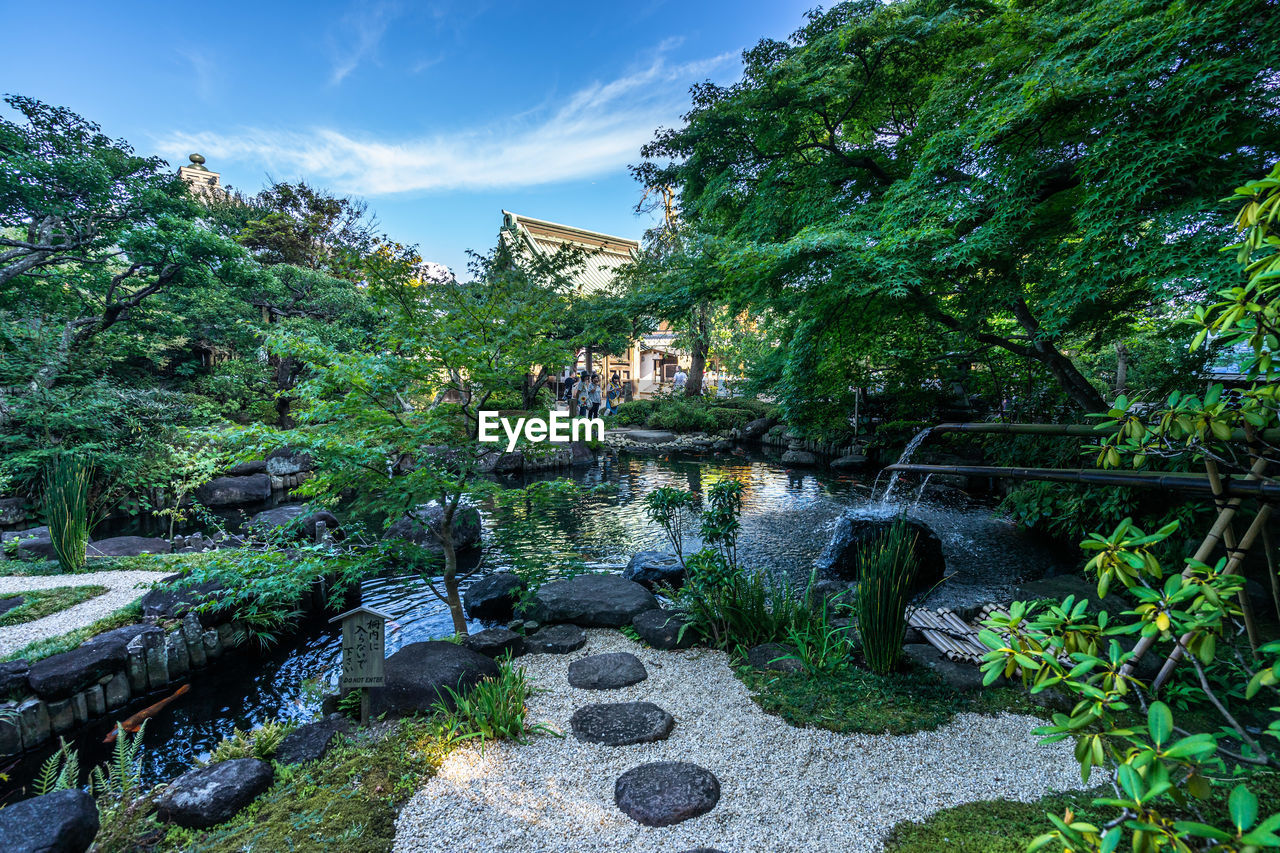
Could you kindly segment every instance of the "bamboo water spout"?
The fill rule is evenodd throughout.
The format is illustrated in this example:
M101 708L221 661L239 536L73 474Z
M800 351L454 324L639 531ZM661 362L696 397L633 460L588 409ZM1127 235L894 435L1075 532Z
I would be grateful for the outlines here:
M896 463L883 469L889 473L909 472L923 474L951 474L1002 479L1027 480L1143 488L1169 489L1212 497L1214 493L1213 485L1209 478L1201 475L1151 472L1131 472L1081 468L1077 469L1035 468L988 466L907 464ZM1221 483L1223 494L1232 497L1248 496L1280 499L1280 483L1266 482L1248 478L1242 479L1224 478Z
M1074 424L1006 423L1001 422L956 422L937 425L931 428L931 433L958 432L1000 434L1038 435L1062 437L1098 437L1114 433L1119 427L1102 425ZM1280 428L1274 428L1257 433L1249 434L1241 429L1232 430L1230 441L1245 442L1260 440L1264 442L1280 441Z

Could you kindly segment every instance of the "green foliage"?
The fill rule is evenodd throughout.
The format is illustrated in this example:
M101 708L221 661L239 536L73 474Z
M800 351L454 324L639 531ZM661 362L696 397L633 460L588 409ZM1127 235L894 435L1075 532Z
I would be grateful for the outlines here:
M648 519L662 528L678 559L684 562L683 547L684 537L698 510L698 498L693 493L664 485L648 493L644 498L645 512Z
M691 556L686 566L687 578L677 597L681 608L687 611L694 629L714 647L734 651L743 651L761 643L791 641L794 631L809 636L821 636L828 628L824 613L814 611L804 601L805 596L787 580L773 578L763 571L731 570L718 553L705 549Z
M1046 813L1071 813L1072 819L1097 820L1104 812L1090 803L1091 797L1088 793L1051 794L1029 803L994 800L975 802L941 810L920 821L903 821L895 825L884 841L884 853L933 853L944 850L954 853L1024 853L1042 829Z
M211 752L207 762L211 764L234 759L253 758L268 760L275 754L281 742L295 728L291 724L272 720L248 731L233 729L232 734L220 741ZM359 691L353 691L354 695L359 696Z
M700 533L706 547L716 550L730 571L737 571L739 567L737 555L737 538L740 527L743 487L741 482L725 478L713 484L707 492L707 505L701 516Z
M749 421L766 415L772 407L754 400L729 398L690 397L665 395L647 399L634 400L621 406L614 422L620 426L632 426L673 431L678 433L699 432L715 434L743 427Z
M73 573L84 567L90 527L88 502L92 470L81 457L62 453L49 463L45 476L44 507L46 521L60 568L66 573Z
M141 791L141 764L143 741L148 721L144 720L136 733L130 734L122 724L118 724L111 759L106 765L94 768L91 774L91 786L96 797L114 800L114 805L127 807L131 799Z
M876 674L885 675L895 670L901 651L906 625L905 609L911 595L916 572L914 554L917 536L901 518L883 535L861 544L857 556L859 582L855 610L864 655L870 669Z
M80 769L78 752L68 744L65 738L60 738L59 748L45 760L34 781L34 790L37 795L43 795L63 790L67 790L79 787Z
M522 743L527 742L527 735L533 733L557 734L541 724L531 728L526 725L527 701L533 694L534 689L527 679L523 667L515 667L508 658L499 662L500 675L496 678L487 678L468 691L458 692L447 686L450 702L440 701L434 705L434 729L442 741L453 742L477 739L482 743L489 740L506 739Z
M20 597L24 599L23 603L0 615L0 627L30 622L61 611L107 592L109 588L99 585L87 585L83 586L67 586L2 594L3 598Z

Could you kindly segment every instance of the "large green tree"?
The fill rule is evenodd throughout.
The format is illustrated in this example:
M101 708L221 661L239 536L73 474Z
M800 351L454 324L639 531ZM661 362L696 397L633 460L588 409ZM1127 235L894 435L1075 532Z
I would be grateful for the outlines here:
M697 85L684 126L659 132L635 173L646 186L677 186L685 219L707 237L696 244L708 272L683 284L722 302L767 308L788 319L778 373L799 407L821 400L810 378L849 372L885 329L906 323L970 358L992 348L1045 371L1080 410L1098 410L1102 396L1069 355L1073 347L1111 347L1148 307L1190 300L1222 269L1223 226L1214 213L1221 187L1238 183L1280 153L1280 114L1274 70L1280 66L1280 8L1268 0L1228 3L1080 0L1021 3L944 0L857 1L814 13L789 42L763 41L746 53L743 79L733 86Z

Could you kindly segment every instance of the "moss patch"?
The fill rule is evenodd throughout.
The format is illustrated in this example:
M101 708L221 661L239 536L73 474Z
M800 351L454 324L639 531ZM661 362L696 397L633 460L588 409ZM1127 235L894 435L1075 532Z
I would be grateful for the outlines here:
M68 586L37 590L0 594L0 599L19 597L24 599L22 604L0 615L0 627L20 624L36 620L61 611L108 592L108 588L100 585L87 585L83 586Z
M919 822L902 821L892 829L884 844L884 853L935 853L942 850L951 853L1025 853L1032 839L1053 828L1045 814L1052 813L1061 816L1068 807L1083 819L1090 820L1100 818L1104 811L1091 806L1092 793L1080 792L1048 796L1029 803L1000 800L976 802L942 810Z
M323 760L302 766L276 767L277 777L272 788L228 824L204 831L170 829L156 849L194 851L201 853L276 853L281 850L302 853L341 850L345 853L379 853L390 850L394 839L396 814L405 801L435 772L450 747L433 735L427 723L402 721L377 736L363 735L334 748Z
M0 658L5 661L23 659L32 662L76 648L84 641L103 632L135 623L141 621L141 608L138 602L133 603L102 618L88 626L54 637L47 638L31 643Z
M1005 711L1045 716L1045 712L1016 690L1004 688L965 693L954 690L933 673L925 670L881 676L853 666L835 674L780 673L743 667L735 671L752 692L753 698L765 712L779 716L792 725L825 728L836 732L898 735L939 728L961 712L995 713Z

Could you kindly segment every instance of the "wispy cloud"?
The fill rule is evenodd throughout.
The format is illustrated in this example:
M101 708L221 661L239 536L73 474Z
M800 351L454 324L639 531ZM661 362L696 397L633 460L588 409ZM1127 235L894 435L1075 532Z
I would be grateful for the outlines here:
M368 6L359 5L341 18L340 25L331 38L334 61L329 81L335 85L339 84L363 62L375 56L389 26L400 12L399 4L392 2L381 2Z
M342 192L373 196L409 191L514 188L592 177L617 169L638 159L638 151L660 125L673 123L688 106L687 84L724 70L737 60L734 52L695 62L670 65L660 53L649 65L619 78L585 86L553 106L481 127L392 142L353 131L322 127L300 132L253 128L230 134L210 132L173 134L157 142L162 154L177 160L198 149L214 162L248 163L266 171L321 180Z

